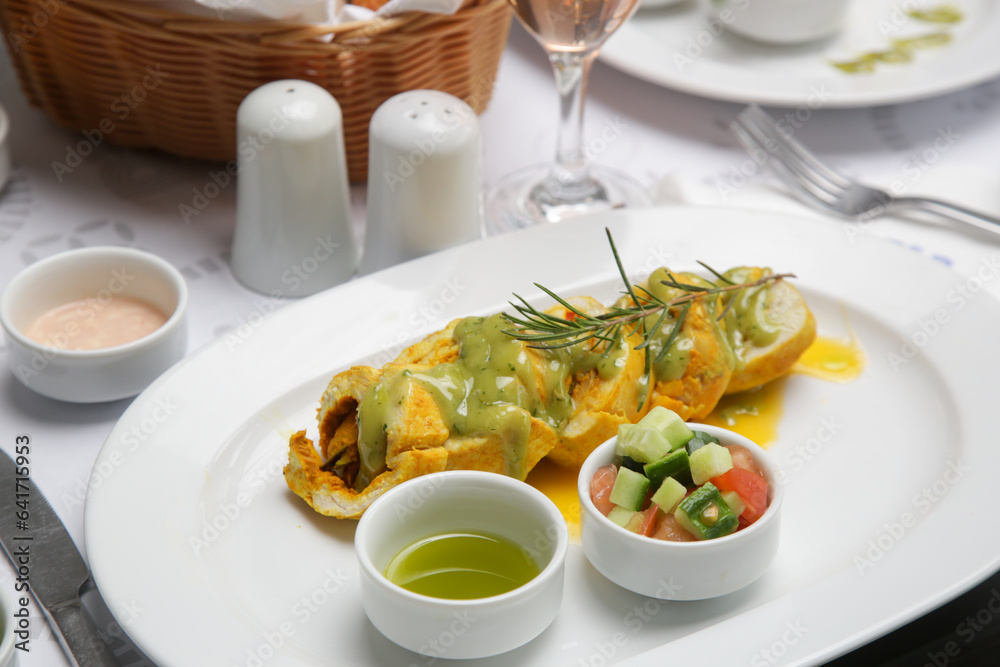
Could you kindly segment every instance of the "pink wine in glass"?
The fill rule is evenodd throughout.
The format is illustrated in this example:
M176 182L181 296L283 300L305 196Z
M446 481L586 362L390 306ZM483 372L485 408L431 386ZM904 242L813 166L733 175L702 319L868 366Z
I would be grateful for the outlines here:
M556 159L551 163L527 167L505 177L491 192L486 203L486 227L489 234L496 234L540 224L558 222L584 214L626 207L650 206L651 198L645 188L629 175L609 167L589 164L583 149L583 109L589 71L603 42L628 19L637 7L638 0L509 0L518 19L545 50L552 65L560 100L560 119L556 144Z
M596 48L630 16L638 0L512 0L512 4L519 19L548 51L580 52Z

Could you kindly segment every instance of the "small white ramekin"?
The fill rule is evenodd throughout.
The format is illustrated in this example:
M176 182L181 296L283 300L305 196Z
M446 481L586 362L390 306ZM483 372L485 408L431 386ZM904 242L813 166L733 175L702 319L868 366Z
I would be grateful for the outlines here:
M500 654L524 645L545 630L556 617L562 600L568 533L564 520L556 506L540 492L525 483L496 473L476 471L448 471L421 476L391 489L373 503L362 516L355 537L355 548L360 566L362 603L373 625L391 641L411 651L437 658L470 659ZM413 593L389 581L383 574L390 560L404 548L425 537L446 532L465 530L485 531L508 538L534 556L543 569L533 580L503 595L470 600L441 599Z
M71 250L41 260L24 269L9 282L0 298L0 320L7 342L8 366L15 377L33 391L51 398L78 403L96 403L134 396L185 355L187 346L186 314L188 295L187 286L180 272L164 259L148 252L132 248L106 246ZM38 317L53 308L78 299L111 297L116 295L131 297L148 302L168 315L167 321L156 331L138 340L114 347L94 350L64 350L42 344L26 337L23 332Z
M784 492L777 469L765 450L748 439L725 429L707 425L689 424L690 428L714 435L724 445L741 445L750 450L756 463L764 470L769 486L769 505L763 516L751 525L731 535L710 540L694 542L670 542L639 535L619 526L600 513L590 498L590 482L599 467L614 462L615 437L595 449L581 467L578 484L581 512L581 543L588 560L604 576L621 587L646 596L669 600L696 600L721 596L743 588L758 579L774 559L779 545L779 519Z

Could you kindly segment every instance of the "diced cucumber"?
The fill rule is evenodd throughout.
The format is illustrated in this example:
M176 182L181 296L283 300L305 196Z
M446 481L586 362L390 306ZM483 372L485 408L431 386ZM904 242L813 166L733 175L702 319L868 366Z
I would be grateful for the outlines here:
M666 513L672 513L687 493L687 488L673 477L666 477L656 492L650 500L661 508L660 509Z
M738 517L742 515L746 508L746 505L736 491L722 491L721 494L722 498Z
M649 480L644 475L625 468L620 468L608 500L617 505L636 512L641 508L650 484Z
M668 442L671 450L684 446L694 435L692 431L678 414L661 406L656 406L639 421L637 425L657 430Z
M694 435L693 437L685 446L689 454L691 454L696 450L707 444L713 443L716 444L720 444L720 441L714 436L702 431L693 431Z
M693 483L699 486L711 479L728 471L733 467L731 454L727 448L718 444L711 443L703 446L690 455L690 466Z
M623 458L627 456L643 464L657 460L667 454L671 450L669 443L657 430L644 427L638 424L623 424L619 428L615 451L618 456Z
M666 456L656 461L646 464L643 468L644 473L654 487L658 486L668 477L674 478L680 483L685 485L691 482L690 463L687 451L682 447L671 452Z
M621 527L625 527L632 516L638 514L638 512L619 506L614 506L606 517Z
M632 470L636 472L642 473L644 470L644 464L637 461L629 456L621 456L621 466Z
M681 502L674 513L675 518L682 527L700 540L719 538L737 531L739 521L737 516L723 499L718 489L712 483L708 483L696 490Z

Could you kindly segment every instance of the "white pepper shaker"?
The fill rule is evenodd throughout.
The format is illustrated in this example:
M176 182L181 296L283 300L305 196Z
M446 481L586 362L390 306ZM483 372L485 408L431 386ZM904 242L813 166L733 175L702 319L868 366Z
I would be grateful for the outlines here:
M480 238L483 234L482 153L478 118L470 106L455 96L437 90L415 90L401 93L384 102L375 112L370 123L366 237L362 271L367 272L435 251Z
M341 107L327 90L308 81L280 80L260 86L245 97L237 111L237 212L231 259L232 270L237 279L254 290L275 296L296 297L312 294L350 279L357 269L359 254L350 218L351 209Z

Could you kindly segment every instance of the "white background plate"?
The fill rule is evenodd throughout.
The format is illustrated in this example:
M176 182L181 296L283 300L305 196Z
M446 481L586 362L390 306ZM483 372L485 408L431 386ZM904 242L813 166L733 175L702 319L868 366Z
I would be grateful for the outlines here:
M1000 7L992 0L959 0L947 4L961 7L965 17L958 25L943 27L954 36L951 45L919 51L912 62L904 64L880 64L869 74L848 74L831 65L830 60L849 60L863 53L887 48L891 39L936 31L942 27L906 19L899 12L918 3L891 0L853 0L844 29L834 38L801 46L774 46L755 42L724 32L709 22L707 13L697 2L692 0L664 9L641 9L610 38L600 53L601 60L627 73L659 85L705 97L733 102L769 104L778 106L853 107L899 103L939 95L979 83L1000 74ZM946 3L925 0L921 6L934 6Z
M869 356L864 374L851 384L833 384L802 376L789 377L778 441L770 449L788 476L780 555L761 581L726 598L692 603L661 603L628 593L607 582L587 563L578 545L570 545L565 602L555 623L527 646L479 665L594 665L635 656L636 664L666 664L668 657L691 656L706 664L745 664L769 651L792 663L812 664L833 657L896 627L978 583L1000 566L1000 532L985 529L1000 457L993 435L990 379L1000 375L992 333L1000 329L1000 305L984 293L959 298L967 280L911 252L863 235L849 242L842 223L725 209L672 208L624 212L470 244L366 277L247 323L176 366L134 401L110 435L96 463L86 507L86 544L96 582L111 609L142 609L134 618L120 619L141 648L163 665L427 665L433 661L397 648L372 628L361 608L352 542L355 523L320 517L287 490L280 472L290 432L313 424L318 399L331 374L363 359L380 365L410 340L443 326L451 317L502 310L512 291L534 299L533 280L566 294L591 294L610 301L619 287L603 227L610 226L628 272L636 281L664 263L678 270L695 269L699 259L721 269L747 263L795 273L825 335L845 336L852 327ZM904 349L906 339L915 340L920 351Z

